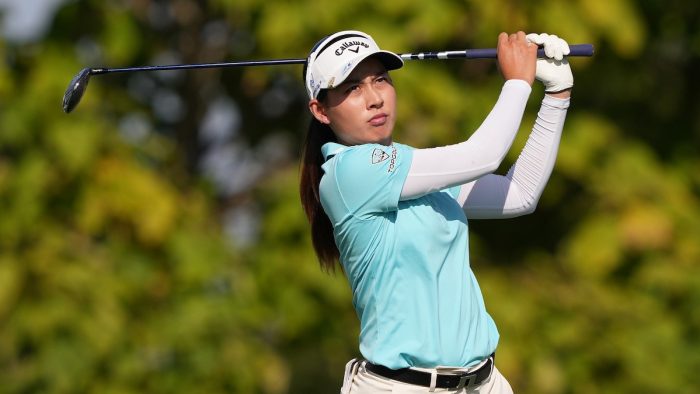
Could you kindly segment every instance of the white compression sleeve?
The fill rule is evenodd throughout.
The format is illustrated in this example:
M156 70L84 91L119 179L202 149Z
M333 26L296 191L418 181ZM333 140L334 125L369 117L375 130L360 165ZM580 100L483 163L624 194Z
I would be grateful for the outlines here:
M435 148L415 150L409 172L401 193L401 200L416 198L429 193L449 187L464 184L496 170L510 148L519 128L531 88L529 84L522 80L507 80L504 85L498 100L491 112L478 129L467 141L453 145Z
M514 164L505 176L490 174L463 186L457 201L463 206L467 217L474 219L486 219L515 217L533 212L550 176L554 166L560 139L568 108L570 103L570 99L560 99L549 96L544 97L535 124L523 150Z

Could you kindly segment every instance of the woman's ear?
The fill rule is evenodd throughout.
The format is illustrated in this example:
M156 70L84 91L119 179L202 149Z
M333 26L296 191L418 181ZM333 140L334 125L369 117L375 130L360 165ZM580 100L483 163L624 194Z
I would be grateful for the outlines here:
M326 108L316 99L312 99L309 103L309 109L312 115L321 123L326 125L330 124L330 120L326 113Z

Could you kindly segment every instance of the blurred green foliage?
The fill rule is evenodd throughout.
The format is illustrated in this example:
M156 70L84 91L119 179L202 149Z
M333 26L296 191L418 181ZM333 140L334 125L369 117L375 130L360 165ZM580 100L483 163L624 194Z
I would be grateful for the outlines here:
M692 393L700 382L696 371L700 366L700 135L700 28L700 4L688 1L454 1L267 1L237 0L117 1L77 0L63 3L41 41L24 43L0 40L0 289L0 393L224 393L337 393L345 361L357 355L358 324L343 275L325 276L317 266L297 194L299 145L308 119L299 67L200 70L156 75L115 75L94 77L81 104L71 115L62 114L59 103L68 80L83 66L115 66L304 56L317 39L339 29L360 29L371 33L383 47L399 52L494 46L500 30L556 33L572 43L594 43L598 52L593 58L571 60L577 83L555 171L535 215L507 221L472 221L472 260L490 311L500 327L499 366L518 393ZM400 97L396 139L421 148L466 139L490 110L502 82L493 61L412 62L393 75ZM202 170L213 144L245 151L247 167L230 177L249 182L225 193ZM224 97L240 117L227 136L209 145L202 139L206 112ZM543 89L535 87L520 135L504 169L514 160L532 123ZM224 230L229 225L252 234L247 241ZM253 221L226 220L232 211L252 215Z

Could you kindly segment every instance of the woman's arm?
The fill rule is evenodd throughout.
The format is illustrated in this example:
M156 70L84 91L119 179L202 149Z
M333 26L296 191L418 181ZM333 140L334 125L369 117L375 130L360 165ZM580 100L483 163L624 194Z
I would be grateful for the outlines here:
M520 125L532 84L536 76L537 46L528 39L523 31L508 35L504 32L499 34L497 49L499 70L506 81L495 107L480 127L466 142L450 146L416 151L413 156L411 167L400 196L402 200L415 198L428 193L448 187L466 183L497 169L511 145Z
M463 207L468 218L481 219L506 218L524 215L534 211L553 169L570 98L570 90L563 92L546 95L542 102L535 124L523 150L517 160L505 176L488 175L463 186L457 200Z
M556 36L544 34L528 34L527 40L544 46L546 58L537 60L535 78L543 82L546 93L535 124L523 152L506 176L490 175L499 165L511 144L521 120L525 104L515 99L510 99L505 86L497 105L479 130L466 142L448 147L416 151L401 197L405 199L413 198L452 186L464 184L458 199L469 216L475 218L502 218L522 215L533 211L552 171L573 85L573 77L565 55L569 53L568 43ZM499 38L499 47L505 39L503 33ZM489 132L500 137L493 140L489 137ZM504 121L498 125L491 117Z
M416 198L441 189L470 182L496 170L502 161L510 147L519 128L528 98L532 88L525 80L513 79L506 81L496 104L486 119L473 135L466 141L458 144L442 147L426 149L418 149L414 151L412 163L401 193L401 200Z

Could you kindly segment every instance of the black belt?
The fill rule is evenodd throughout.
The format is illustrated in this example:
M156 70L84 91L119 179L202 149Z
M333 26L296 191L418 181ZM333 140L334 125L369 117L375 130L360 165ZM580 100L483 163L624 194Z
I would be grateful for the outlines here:
M453 374L437 374L436 384L435 388L442 388L451 389L460 387L461 382L463 387L467 387L480 384L489 378L493 368L495 357L495 352L487 360L485 364L478 369L469 373ZM427 387L431 387L431 373L406 368L395 370L379 365L366 362L366 369L371 372L380 376L405 383Z

